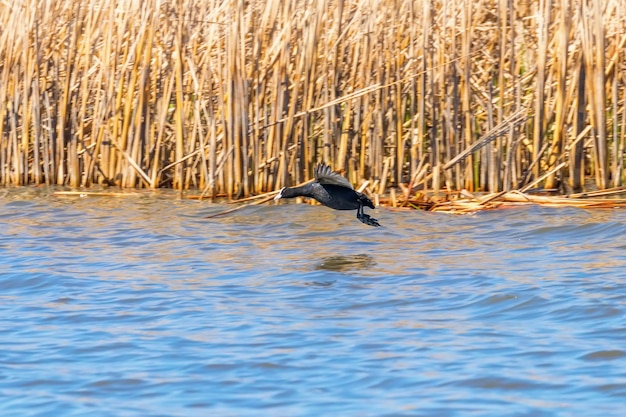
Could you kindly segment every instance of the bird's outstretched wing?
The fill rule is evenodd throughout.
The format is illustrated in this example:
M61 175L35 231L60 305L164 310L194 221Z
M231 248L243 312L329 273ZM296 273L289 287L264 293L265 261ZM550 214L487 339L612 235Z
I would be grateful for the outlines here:
M346 178L335 172L333 172L329 166L323 163L319 163L315 170L315 179L321 184L331 185L335 185L348 188L353 189L352 185L350 183Z

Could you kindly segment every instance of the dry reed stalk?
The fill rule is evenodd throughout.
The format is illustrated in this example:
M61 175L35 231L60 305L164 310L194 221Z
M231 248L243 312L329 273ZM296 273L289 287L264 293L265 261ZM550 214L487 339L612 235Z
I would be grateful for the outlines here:
M515 11L513 0L501 0L500 5L500 11L501 31L503 40L500 61L499 75L498 82L499 87L498 124L502 121L506 110L514 113L521 108L521 96L517 76L519 72L515 51L516 39L516 29L514 25ZM519 138L519 128L514 128L509 131L506 142L506 158L503 182L503 189L507 191L511 190L513 184L517 182L515 152L518 148ZM510 81L510 85L517 87L510 89L511 94L507 95L504 87L507 77ZM510 101L508 109L504 103ZM509 36L506 35L508 29Z
M577 136L581 136L581 132L583 132L586 119L586 98L585 94L586 76L586 67L584 63L584 56L580 57L577 70L578 74L576 78L577 94L574 103L574 107L576 110L573 123L574 127L574 131ZM583 176L584 172L583 170L584 150L582 141L578 141L575 145L570 147L569 154L569 158L571 162L570 169L570 185L575 192L582 190L584 180Z
M41 55L38 28L38 21L36 21L34 28L34 49L31 64L33 68L29 71L34 74L33 82L31 91L32 97L32 107L27 111L32 111L33 119L33 172L32 179L35 184L40 184L48 180L44 175L42 171L42 149L46 147L44 142L43 144L42 119L41 109L42 109L41 97L38 93L41 88L40 82L41 76L41 67L40 69ZM37 13L34 18L37 20ZM3 136L0 131L0 138Z
M536 94L534 111L532 156L533 160L538 162L543 154L540 150L543 146L546 119L545 110L546 101L545 96L545 91L547 55L549 40L549 29L551 18L551 0L540 0L536 14L537 22L537 69ZM535 162L533 174L536 179L540 174L540 164Z
M56 191L52 194L55 196L90 197L134 197L141 196L141 193L125 192L114 192L92 191Z
M622 194L626 194L626 187L620 186L621 187L616 187L608 189L602 190L593 191L582 193L571 194L566 197L573 198L580 198L599 197L603 197Z
M184 172L185 168L183 159L184 155L185 142L184 109L184 99L183 95L184 87L183 77L184 65L183 51L184 31L184 21L183 0L178 0L175 9L177 20L176 31L174 35L174 58L173 56L175 87L174 93L175 101L174 113L175 129L175 159L182 162L175 166L174 176L172 186L182 191L184 184Z
M456 155L446 163L443 167L444 170L449 169L456 164L460 162L472 153L485 146L492 141L517 127L519 125L525 122L527 118L525 109L520 109L486 133L486 134L477 140L468 148Z
M554 128L551 147L548 158L548 167L554 166L562 153L562 150L567 127L565 124L567 105L566 86L568 75L569 36L571 28L571 0L560 0L560 16L557 37L557 53L555 69L556 87L556 103ZM546 177L545 188L555 188L556 184L556 175L553 173Z
M270 192L261 194L253 196L235 200L232 200L227 203L232 204L236 204L250 201L254 201L262 199L266 199L268 197L274 197L280 192L278 191L272 191Z
M617 155L620 157L616 171L615 175L620 177L622 184L626 179L624 173L624 155L626 155L626 106L622 104L621 113L621 123L619 136L616 136L615 139L619 138L619 142ZM621 87L622 97L626 97L626 87Z
M512 192L501 192L492 194L479 199L471 195L466 195L460 199L436 202L428 209L431 211L458 214L462 214L473 213L478 211L498 209L512 206L529 205L538 205L557 208L570 207L589 209L626 207L626 199L609 199L575 198L536 196L514 191Z
M205 216L205 218L213 218L231 213L242 209L250 206L263 204L267 202L271 201L278 192L277 190L276 192L268 193L272 195L270 195L258 200L251 203L245 204L213 214L211 215Z
M417 168L411 178L406 188L405 200L408 200L410 194L413 190L415 188L419 185L422 179L424 179L430 167L426 160L426 156L424 156L420 162ZM424 189L426 188L424 185Z
M162 170L160 169L161 165L161 153L165 132L165 128L168 118L168 113L172 95L174 82L174 75L173 73L162 81L161 91L160 89L161 98L156 100L155 106L156 108L156 118L155 122L157 125L156 139L153 148L153 157L150 166L151 171L150 178L150 188L154 188L159 187ZM213 172L210 168L210 175L213 175Z
M585 18L581 19L583 30L582 41L586 67L586 88L590 96L589 102L591 115L591 122L594 127L594 138L593 145L595 174L597 186L602 189L606 188L608 184L607 150L606 123L606 113L605 104L606 100L605 79L605 46L604 29L602 19L602 6L600 0L586 0L582 6L586 16L591 16L591 21Z
M546 179L554 175L554 173L566 166L566 162L562 162L554 168L543 175L532 182L526 185L520 189L521 192L525 192L531 189Z
M622 207L626 206L626 199L603 199L583 198L582 199L558 197L534 196L517 192L510 192L501 197L504 202L526 202L553 207L567 207L590 208L609 208Z
M472 17L472 4L470 1L463 9L461 27L462 27L461 40L461 65L462 69L461 74L461 86L459 94L461 95L462 128L463 136L464 148L468 148L472 147L473 131L473 116L471 106L472 96L470 79L471 77L471 48L473 32ZM471 190L475 189L474 177L472 173L473 158L469 155L466 167L464 188Z

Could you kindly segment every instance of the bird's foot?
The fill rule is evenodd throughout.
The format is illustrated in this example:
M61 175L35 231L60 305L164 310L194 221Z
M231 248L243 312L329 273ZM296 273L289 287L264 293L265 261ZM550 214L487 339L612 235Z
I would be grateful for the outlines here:
M364 213L359 213L357 216L358 220L367 225L369 225L375 227L380 227L380 225L378 221L370 216Z

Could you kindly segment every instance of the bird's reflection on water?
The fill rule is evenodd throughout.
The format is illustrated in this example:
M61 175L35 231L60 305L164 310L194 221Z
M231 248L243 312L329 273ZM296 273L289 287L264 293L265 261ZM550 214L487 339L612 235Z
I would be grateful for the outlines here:
M339 272L343 272L367 269L375 265L376 263L370 255L364 254L357 254L357 255L325 257L315 265L315 269Z

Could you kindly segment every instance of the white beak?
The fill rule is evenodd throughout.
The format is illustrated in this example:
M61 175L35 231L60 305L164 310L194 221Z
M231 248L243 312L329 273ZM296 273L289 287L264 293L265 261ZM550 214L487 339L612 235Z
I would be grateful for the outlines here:
M282 196L283 192L285 188L284 186L274 198L274 200L278 200L282 198Z

